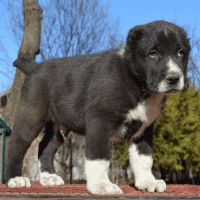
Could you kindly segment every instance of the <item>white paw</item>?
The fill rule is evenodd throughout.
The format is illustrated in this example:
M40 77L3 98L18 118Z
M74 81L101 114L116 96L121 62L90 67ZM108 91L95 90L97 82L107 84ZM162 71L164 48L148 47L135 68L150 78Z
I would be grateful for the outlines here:
M145 190L145 188L148 192L152 192L156 191L160 193L160 192L164 192L166 189L166 183L162 180L158 180L154 179L150 180L146 179L148 180L138 181L137 181L135 185L138 190Z
M63 185L64 183L63 179L59 176L55 174L51 174L47 172L41 172L40 175L40 184L44 186L56 186Z
M117 185L110 182L106 183L99 183L91 184L87 184L87 189L89 193L101 195L107 195L105 194L110 195L119 194L123 194L123 192Z
M30 180L26 177L14 177L16 178L12 178L8 181L7 186L11 188L22 187L31 187L31 185Z

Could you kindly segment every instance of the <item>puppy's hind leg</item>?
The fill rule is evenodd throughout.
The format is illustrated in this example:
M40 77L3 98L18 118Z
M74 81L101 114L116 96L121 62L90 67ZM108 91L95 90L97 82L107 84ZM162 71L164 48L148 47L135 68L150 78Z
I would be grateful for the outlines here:
M48 105L47 90L45 86L44 81L40 76L33 76L26 79L23 85L22 90L21 96L18 108L14 126L10 138L9 150L6 165L6 171L5 176L8 187L30 187L30 182L28 178L22 177L22 166L24 157L33 140L36 138L49 119Z
M20 102L19 107L17 114L13 131L11 134L9 148L8 158L6 164L6 171L5 176L8 187L13 187L11 188L20 187L29 187L31 186L30 182L28 178L22 177L22 169L23 159L27 150L30 146L32 142L38 135L44 126L46 121L46 117L45 114L40 112L41 110L35 106L22 102Z
M59 129L58 128L56 124L55 124L51 121L46 125L45 130L45 134L42 140L39 145L39 152L38 156L39 160L40 182L40 184L44 186L48 186L63 185L64 183L63 179L60 176L56 175L55 170L53 164L54 156L58 149L63 143L69 131L63 131Z

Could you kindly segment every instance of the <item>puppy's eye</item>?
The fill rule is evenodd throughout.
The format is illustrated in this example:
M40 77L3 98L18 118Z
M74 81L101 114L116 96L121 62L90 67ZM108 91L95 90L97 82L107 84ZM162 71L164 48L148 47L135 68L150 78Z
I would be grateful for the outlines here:
M155 50L151 50L149 54L149 57L154 60L158 58L158 52Z
M184 49L180 49L178 52L178 57L183 57L185 54L185 50Z

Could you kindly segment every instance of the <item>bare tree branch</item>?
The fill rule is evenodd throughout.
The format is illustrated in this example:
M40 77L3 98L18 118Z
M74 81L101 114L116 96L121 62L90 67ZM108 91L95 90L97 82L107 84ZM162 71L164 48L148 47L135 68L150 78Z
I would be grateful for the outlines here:
M56 0L51 2L44 7L44 19L43 26L41 50L42 58L46 59L58 57L63 57L79 55L87 54L105 50L109 48L113 48L117 46L119 42L118 29L118 21L110 22L109 24L108 17L108 7L102 7L99 0L90 0L64 1Z
M196 25L193 27L192 28L188 25L189 26L185 26L186 31L187 30L189 37L190 35L191 52L189 59L188 70L188 74L191 80L192 84L194 84L197 89L200 89L200 54L199 56L200 48L200 38L197 36L196 31Z

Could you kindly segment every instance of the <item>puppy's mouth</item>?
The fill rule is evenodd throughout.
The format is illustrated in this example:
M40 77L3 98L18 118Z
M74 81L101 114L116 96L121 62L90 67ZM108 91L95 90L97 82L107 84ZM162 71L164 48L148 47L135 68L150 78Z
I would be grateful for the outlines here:
M180 90L172 88L171 89L165 92L165 94L175 94L179 92L180 92Z
M175 94L181 91L180 89L173 88L173 87L165 91L161 92L159 92L157 88L155 88L152 90L147 87L146 90L149 94L162 94L160 93L168 95L166 94Z

